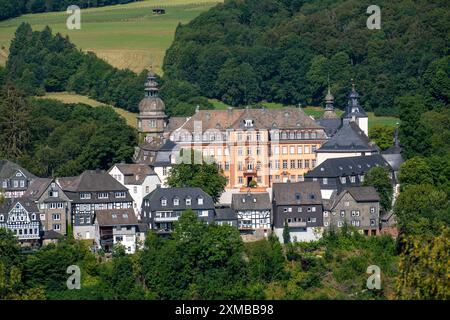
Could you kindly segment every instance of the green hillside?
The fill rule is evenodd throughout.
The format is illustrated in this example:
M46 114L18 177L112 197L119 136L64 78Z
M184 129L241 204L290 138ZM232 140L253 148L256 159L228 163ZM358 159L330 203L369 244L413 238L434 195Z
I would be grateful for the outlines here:
M24 15L20 17L0 22L0 48L8 48L15 31L22 22L27 22L36 30L42 30L47 24L55 32L59 32L70 37L71 41L84 51L92 51L117 68L128 68L138 73L151 64L159 74L166 49L171 45L177 25L186 23L223 0L173 0L169 1L157 0L147 0L128 4L82 10L81 21L81 30L68 30L66 26L66 20L69 15L65 12L56 12ZM151 10L156 7L162 7L166 9L166 15L154 15ZM0 64L5 64L5 59L0 49Z

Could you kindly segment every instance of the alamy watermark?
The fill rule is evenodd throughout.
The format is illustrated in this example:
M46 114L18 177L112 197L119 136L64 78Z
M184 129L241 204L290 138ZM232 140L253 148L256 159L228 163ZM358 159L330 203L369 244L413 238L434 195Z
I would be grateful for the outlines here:
M367 267L366 273L371 275L369 277L367 280L367 288L370 290L376 289L379 290L381 289L381 270L379 266L375 265L371 265Z
M67 280L66 283L69 290L77 289L78 291L81 287L81 272L80 268L76 265L72 265L67 268L66 272L67 274L71 274Z
M377 29L381 29L381 10L379 6L377 5L370 5L367 9L366 14L371 14L368 18L366 24L368 29L371 30Z
M67 8L66 12L71 15L67 18L66 25L69 30L76 30L74 29L80 30L81 28L81 8L76 5L71 5Z

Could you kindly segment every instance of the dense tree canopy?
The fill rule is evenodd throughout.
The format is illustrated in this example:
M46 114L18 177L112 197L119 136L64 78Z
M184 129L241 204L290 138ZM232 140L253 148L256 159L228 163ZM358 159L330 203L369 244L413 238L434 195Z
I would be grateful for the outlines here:
M55 100L39 99L26 99L13 88L7 87L0 89L0 97L6 96L0 102L0 138L3 142L0 147L0 156L17 161L30 171L40 176L59 176L76 175L87 169L109 169L112 164L123 161L131 161L137 139L136 130L126 125L125 120L116 114L112 108L104 106L95 108L85 105L67 105Z
M450 14L445 0L421 1L381 1L377 3L382 9L381 30L369 30L366 26L368 4L357 0L325 1L281 0L228 0L177 29L174 42L166 54L163 68L167 79L184 81L198 86L202 95L223 100L235 106L263 100L294 104L321 104L325 95L329 78L336 101L336 105L341 108L345 106L351 78L355 79L365 108L380 114L398 114L394 101L396 97L425 92L427 104L442 105L448 104L449 59L448 34L447 22Z
M373 167L365 176L363 185L368 186L373 186L376 190L380 197L380 203L382 210L387 211L391 209L392 205L392 201L393 189L389 175L389 171L382 167Z
M218 167L216 163L212 161L207 161L210 159L203 159L202 155L192 150L183 150L177 164L174 165L170 171L167 180L167 184L171 187L199 187L213 198L214 202L218 202L219 199L225 188L227 181L221 170Z

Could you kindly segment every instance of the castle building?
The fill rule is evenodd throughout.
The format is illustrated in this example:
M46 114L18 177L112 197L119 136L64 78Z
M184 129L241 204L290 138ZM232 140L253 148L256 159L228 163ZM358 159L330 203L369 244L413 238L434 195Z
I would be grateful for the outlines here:
M139 114L137 118L138 124L138 130L141 136L153 136L155 137L163 135L167 122L167 117L165 113L165 104L159 96L158 93L158 85L155 74L150 71L145 85L145 95L139 104Z
M362 107L359 102L359 94L356 92L354 83L352 83L352 90L348 98L348 104L346 108L345 112L343 116L343 125L349 124L351 122L355 122L359 127L364 132L367 137L368 135L368 117L366 113Z

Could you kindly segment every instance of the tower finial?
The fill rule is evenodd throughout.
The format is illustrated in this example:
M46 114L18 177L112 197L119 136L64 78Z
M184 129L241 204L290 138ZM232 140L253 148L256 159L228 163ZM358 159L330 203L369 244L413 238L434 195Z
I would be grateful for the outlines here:
M353 78L351 79L352 87L352 91L356 91L355 88L355 83Z

